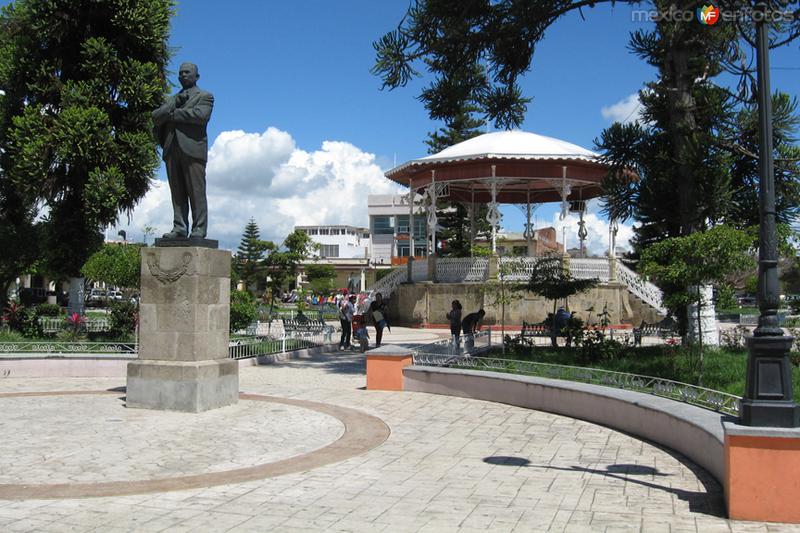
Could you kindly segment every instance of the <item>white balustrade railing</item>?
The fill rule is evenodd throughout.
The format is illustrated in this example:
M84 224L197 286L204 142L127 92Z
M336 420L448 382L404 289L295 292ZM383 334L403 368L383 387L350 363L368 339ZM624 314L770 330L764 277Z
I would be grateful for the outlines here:
M428 280L428 262L427 258L425 259L417 259L413 261L412 268L412 281L416 282Z
M403 282L407 280L407 268L405 265L394 269L375 283L370 290L370 295L380 292L382 296L387 297Z
M530 279L533 269L539 258L535 257L501 257L498 262L499 276L503 281L509 281L526 282Z
M41 316L38 319L40 325L45 333L56 333L67 328L71 327L67 322L67 316L54 317L48 316ZM110 322L108 318L100 317L84 317L82 329L88 332L103 332L110 330Z
M488 258L469 257L467 258L438 258L436 262L437 273L436 275L437 281L448 283L481 282L488 279Z
M598 279L604 282L609 280L610 276L610 267L609 260L604 258L571 258L569 261L569 267L571 275L577 279Z
M633 294L656 309L661 314L666 315L667 311L663 305L663 299L662 292L658 287L642 278L637 274L618 261L617 264L617 276L618 280L626 285Z

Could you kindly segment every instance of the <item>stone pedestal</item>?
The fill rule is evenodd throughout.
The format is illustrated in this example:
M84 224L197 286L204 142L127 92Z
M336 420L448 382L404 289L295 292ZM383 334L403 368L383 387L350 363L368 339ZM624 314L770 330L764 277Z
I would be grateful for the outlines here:
M236 403L238 399L238 362L228 358L230 278L230 252L196 246L142 248L139 356L137 361L129 363L127 375L127 406L153 409L198 412Z

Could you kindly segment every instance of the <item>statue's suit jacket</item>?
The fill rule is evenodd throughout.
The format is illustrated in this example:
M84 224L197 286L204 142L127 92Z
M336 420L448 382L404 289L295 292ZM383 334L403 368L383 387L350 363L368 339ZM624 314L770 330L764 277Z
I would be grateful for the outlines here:
M163 105L153 111L154 133L163 150L162 155L165 162L176 147L180 149L185 155L203 161L207 161L208 144L206 126L210 118L213 107L214 99L212 94L194 86L167 98ZM183 98L187 100L178 107L177 102Z

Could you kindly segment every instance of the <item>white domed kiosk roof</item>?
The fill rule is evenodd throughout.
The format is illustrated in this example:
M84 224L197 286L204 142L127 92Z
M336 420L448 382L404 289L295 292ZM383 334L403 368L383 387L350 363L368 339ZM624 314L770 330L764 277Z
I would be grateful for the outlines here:
M549 202L563 200L564 193L569 188L569 200L586 200L602 195L602 182L609 168L596 153L564 140L519 130L511 130L484 134L449 147L438 153L409 161L390 170L384 175L391 180L419 191L436 182L448 182L450 200L474 203L488 202L491 197L501 203ZM492 181L499 188L495 195L491 193Z
M579 160L593 161L597 159L598 154L574 144L555 138L518 130L511 130L484 134L462 142L447 148L438 153L406 163L407 165L416 163L453 161L489 158L495 158Z

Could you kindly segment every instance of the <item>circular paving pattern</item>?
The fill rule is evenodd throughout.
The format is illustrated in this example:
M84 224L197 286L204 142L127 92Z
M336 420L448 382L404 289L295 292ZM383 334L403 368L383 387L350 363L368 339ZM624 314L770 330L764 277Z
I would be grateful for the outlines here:
M356 410L315 402L241 393L239 404L197 414L125 408L119 392L109 391L84 392L13 393L0 395L0 406L10 424L27 429L4 437L0 443L0 499L11 499L110 496L195 488L254 480L315 468L363 453L385 441L389 434L389 428L379 419ZM20 421L48 420L48 425Z

